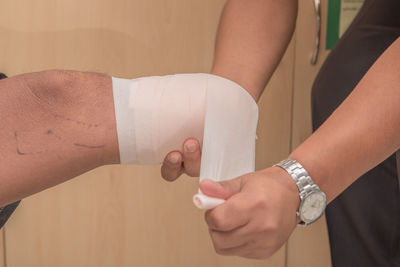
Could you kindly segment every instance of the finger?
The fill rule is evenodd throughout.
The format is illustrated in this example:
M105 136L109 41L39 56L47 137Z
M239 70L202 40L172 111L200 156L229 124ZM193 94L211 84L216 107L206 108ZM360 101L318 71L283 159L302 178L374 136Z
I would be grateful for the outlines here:
M223 199L227 199L236 194L240 192L242 185L242 177L239 177L228 181L216 182L213 181L208 179L203 180L199 185L200 189L202 192L204 194L211 197L219 198Z
M215 248L219 250L233 248L241 246L249 242L249 240L251 237L248 232L249 232L245 224L245 226L239 228L228 232L225 232L217 231L209 229L209 232Z
M221 255L228 256L240 256L244 257L245 255L249 255L251 252L251 246L247 243L246 243L239 246L231 248L225 249L217 249L216 247L216 252Z
M190 176L194 176L198 177L200 174L201 152L200 145L198 141L198 140L192 138L188 139L184 142L183 156L184 160L184 168L186 173Z
M238 228L246 225L250 220L250 215L246 208L246 203L247 199L246 196L242 196L241 194L237 194L232 197L222 204L213 209L206 212L205 215L205 220L208 226L211 230L227 232Z
M182 164L182 156L180 152L178 151L173 151L168 154L164 160L163 164L161 168L161 174L164 179L168 181L173 181L177 179L184 171Z

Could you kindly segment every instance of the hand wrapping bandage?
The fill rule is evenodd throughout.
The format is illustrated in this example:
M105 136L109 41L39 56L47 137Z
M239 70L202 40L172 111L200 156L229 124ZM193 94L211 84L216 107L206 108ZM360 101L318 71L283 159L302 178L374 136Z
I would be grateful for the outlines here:
M113 78L113 89L120 158L121 164L159 164L169 152L175 150L182 151L182 144L188 138L197 138L202 144L202 151L200 180L207 178L216 181L227 180L254 171L256 130L258 118L258 106L246 90L230 80L218 76L207 74L179 74L166 76L146 77L132 80ZM199 192L194 198L194 202L199 208L209 209L221 204L223 200L211 198L203 195Z

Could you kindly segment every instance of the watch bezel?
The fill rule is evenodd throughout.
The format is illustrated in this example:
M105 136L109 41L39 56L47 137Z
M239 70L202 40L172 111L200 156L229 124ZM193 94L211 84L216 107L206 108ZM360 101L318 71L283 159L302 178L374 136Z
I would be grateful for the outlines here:
M318 220L318 219L322 217L326 208L326 197L325 193L319 190L318 191L314 191L307 194L301 201L299 208L297 212L298 217L301 219L300 225L304 225L306 226L311 224ZM324 197L323 198L324 201L323 202L324 206L321 209L321 211L319 215L315 219L311 220L304 218L302 213L301 212L302 209L304 205L306 199L312 195L314 194L319 194Z

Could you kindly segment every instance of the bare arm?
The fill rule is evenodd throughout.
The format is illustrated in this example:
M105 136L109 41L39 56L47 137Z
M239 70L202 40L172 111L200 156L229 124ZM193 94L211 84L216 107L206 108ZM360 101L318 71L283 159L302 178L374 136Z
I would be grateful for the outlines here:
M257 100L260 96L266 84L272 75L288 45L294 31L297 12L297 0L283 0L279 1L271 0L252 0L248 1L240 0L231 0L227 2L221 17L216 44L214 61L212 73L218 75L228 78L240 84Z
M397 39L375 63L354 90L322 126L290 155L304 165L313 179L327 195L328 201L333 199L364 173L378 164L400 148L400 39ZM268 257L281 247L293 231L298 220L296 215L300 202L298 189L289 174L277 166L260 171L248 174L230 181L222 182L222 186L218 186L210 181L203 181L200 185L202 192L210 196L228 199L225 203L206 213L206 218L215 247L218 253L225 255L236 255L253 258L263 258Z
M302 162L311 175L326 193L329 201L334 198L364 173L377 165L400 148L400 40L398 38L375 63L349 96L321 127L290 155Z
M272 75L288 45L294 30L297 12L297 0L228 0L221 16L216 43L214 61L212 73L232 80L239 84L249 92L257 102L266 84ZM176 151L168 154L162 167L162 176L167 180L171 181L177 179L184 171L191 176L199 176L200 158L200 146L197 140L191 139L184 143L184 155Z
M105 75L67 71L48 71L21 75L0 81L0 206L7 204L60 183L101 165L119 162L118 149L113 102L111 78Z

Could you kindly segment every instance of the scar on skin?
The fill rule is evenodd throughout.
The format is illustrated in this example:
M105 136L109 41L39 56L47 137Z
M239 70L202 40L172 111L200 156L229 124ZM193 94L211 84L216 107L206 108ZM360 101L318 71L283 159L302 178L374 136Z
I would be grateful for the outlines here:
M86 127L89 129L93 127L94 128L96 128L100 126L99 124L85 122L83 121L72 119L63 115L59 114L54 114L55 117L63 120L72 122L80 126ZM74 143L73 145L90 149L98 149L103 148L105 147L104 143L103 145L90 145L79 143Z
M59 114L55 114L55 117L58 118L68 121L74 122L78 125L80 125L85 126L89 128L94 127L99 127L99 125L97 124L89 123L77 120L72 119Z
M99 124L91 123L90 123L83 121L72 119L63 115L54 113L54 117L58 119L61 119L65 121L68 121L77 125L83 128L83 127L87 129L94 128L96 128L100 126ZM36 155L51 151L48 149L40 150L31 152L27 152L22 150L20 146L21 146L21 140L19 140L18 135L18 131L15 131L14 134L16 142L16 151L18 155ZM75 146L90 149L100 149L105 147L105 145L104 144L100 145L90 145L78 142L72 144ZM61 136L56 134L53 130L49 129L44 132L43 133L44 136L51 136L53 137L60 142L65 141ZM49 142L51 141L50 139Z
M98 149L106 147L104 146L106 145L102 145L94 146L88 145L76 143L74 143L75 146L87 148L92 149Z
M47 149L45 150L30 152L22 152L19 147L18 136L18 132L16 131L15 130L14 135L16 142L16 151L18 155L36 155L41 154L49 151Z
M20 147L20 142L19 138L18 131L14 131L14 135L16 143L16 151L18 155L36 155L48 152L51 150L47 149L35 151L31 151L27 152L28 151L23 151ZM73 143L74 146L90 149L100 149L105 147L105 145L90 145L79 143ZM49 129L42 134L44 135L50 135L54 137L59 141L63 141L62 137L54 133L54 131L50 129Z

